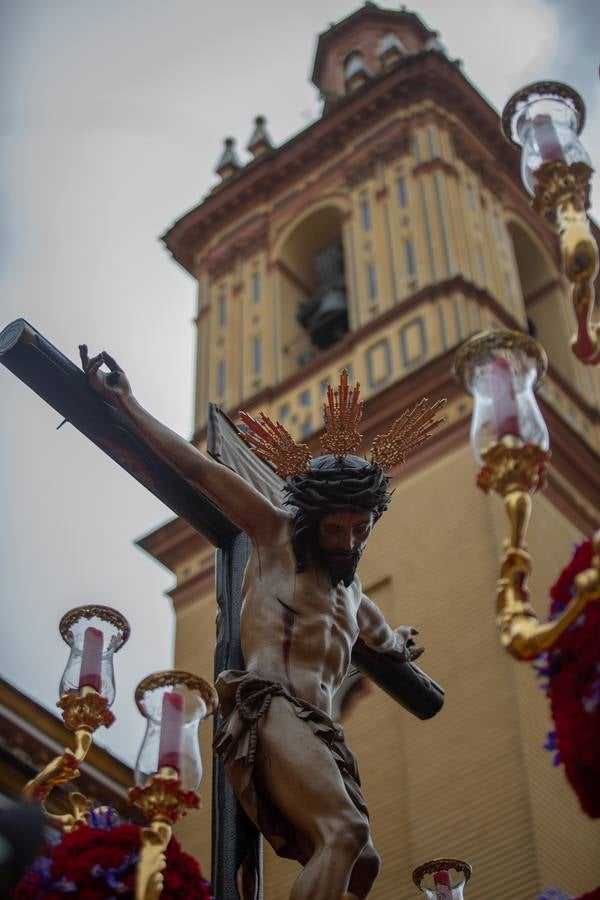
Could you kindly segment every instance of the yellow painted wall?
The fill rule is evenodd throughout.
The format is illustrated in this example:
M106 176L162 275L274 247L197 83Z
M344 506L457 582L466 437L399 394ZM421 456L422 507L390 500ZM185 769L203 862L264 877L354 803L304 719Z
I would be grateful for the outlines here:
M393 624L416 624L427 649L422 666L447 689L445 710L431 722L418 722L375 687L355 705L343 726L359 761L376 844L385 864L372 900L409 900L417 895L409 877L413 867L432 856L453 855L469 860L475 869L468 900L532 900L549 883L575 895L600 883L600 829L579 812L576 799L542 747L549 726L548 706L529 666L516 663L499 649L494 623L494 590L501 540L506 530L502 505L476 491L474 464L466 445L397 483L392 507L378 525L361 566L361 579ZM341 170L322 190L331 208L345 210L339 233L343 241L351 330L374 320L375 326L334 361L311 369L310 375L277 393L260 408L282 420L296 438L318 428L323 386L345 364L360 381L366 399L460 343L469 333L498 324L488 308L454 288L405 311L403 304L421 288L460 275L489 294L524 327L527 313L509 225L514 218L472 168L457 157L451 135L453 115L428 102L420 111L435 110L436 118L415 128L408 152L377 165L367 179L352 185ZM207 398L220 400L227 409L252 408L251 395L299 370L298 355L310 345L294 319L302 294L275 265L281 257L301 270L305 262L286 241L307 212L297 208L286 220L283 193L260 206L270 220L267 245L247 258L236 258L230 270L211 281L199 256L200 306L209 310L200 323L196 426L204 424ZM541 615L547 607L547 588L567 559L578 532L544 496L537 497L529 541L534 561L533 585ZM176 666L212 678L215 597L210 593L177 612ZM543 318L544 335L562 374L592 403L598 403L598 373L576 372L565 351L571 326L564 295L556 288L545 313L560 304L560 315ZM208 872L210 856L210 727L203 734L205 808L178 825L178 834ZM590 446L600 447L600 431L551 379L543 390L545 398ZM284 900L296 867L265 854L266 900ZM302 190L312 203L310 188L321 171L301 173L284 191ZM251 372L251 338L262 339L262 372ZM469 413L465 397L448 409L449 425ZM216 380L219 361L227 364L226 391L219 399ZM366 267L371 263L377 272L377 296L370 299ZM227 321L219 326L219 296L226 296ZM389 121L415 115L415 106L391 114ZM406 244L412 242L416 268L409 272ZM355 149L350 145L336 150L338 159L349 159ZM260 301L253 299L253 274L260 276ZM361 204L369 203L371 226L365 229ZM433 158L445 165L418 168ZM528 310L534 317L542 296Z
M443 711L433 720L422 722L409 715L374 685L357 703L343 723L349 745L357 756L371 816L374 840L384 866L371 896L376 900L411 900L417 895L410 881L411 869L428 858L446 855L466 859L475 867L468 900L532 900L550 883L576 895L600 883L600 825L585 818L560 769L552 769L550 755L541 748L550 725L547 703L530 665L517 663L499 648L494 622L494 588L501 542L508 529L501 502L485 496L474 487L475 467L467 445L406 479L398 478L392 505L376 528L359 569L364 588L382 608L391 625L414 624L427 651L420 661L423 668L444 686L448 695ZM536 498L529 542L534 561L534 602L542 617L547 609L547 591L579 536L576 529L541 495ZM176 665L211 677L215 600L209 596L178 615ZM208 809L187 818L177 831L189 850L200 857L208 871L210 815ZM297 864L277 859L268 847L265 854L266 900L285 898ZM203 751L207 769L210 753L208 728L203 737ZM209 802L210 774L207 770L202 792Z

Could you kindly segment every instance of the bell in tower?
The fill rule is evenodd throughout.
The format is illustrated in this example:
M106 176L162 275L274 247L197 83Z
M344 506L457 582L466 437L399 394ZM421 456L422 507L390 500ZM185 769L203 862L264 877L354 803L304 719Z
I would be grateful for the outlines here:
M339 340L348 330L347 304L342 249L340 240L335 240L314 254L313 261L317 273L318 287L310 301L301 305L298 314L298 321L309 333L313 344L320 349L326 349Z

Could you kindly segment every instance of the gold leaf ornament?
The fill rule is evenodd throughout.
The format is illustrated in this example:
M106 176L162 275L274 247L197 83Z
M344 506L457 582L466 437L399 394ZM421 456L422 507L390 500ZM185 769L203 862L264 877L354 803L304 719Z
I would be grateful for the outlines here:
M349 388L349 372L344 368L341 373L339 386L334 390L332 386L328 385L327 400L323 407L323 415L325 431L320 443L324 454L332 454L339 458L358 451L362 438L357 427L362 418L363 404L359 399L360 393L360 385L358 381L354 388Z
M426 441L445 419L444 417L435 418L446 403L445 399L439 400L429 407L427 398L423 398L414 407L406 409L394 423L388 432L375 438L371 449L372 461L386 471L404 463L408 453L422 445Z
M261 411L259 420L255 419L246 412L240 412L240 419L248 430L239 432L241 437L262 460L275 466L277 474L283 478L292 477L308 471L311 459L310 450L306 444L296 442L281 423L273 421Z

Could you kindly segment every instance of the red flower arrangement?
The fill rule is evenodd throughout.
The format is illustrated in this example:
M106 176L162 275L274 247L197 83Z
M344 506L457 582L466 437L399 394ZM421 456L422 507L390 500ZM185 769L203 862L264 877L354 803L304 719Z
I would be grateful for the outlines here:
M133 824L118 824L113 812L93 811L90 825L82 825L61 837L55 846L47 847L44 855L37 859L18 885L14 897L18 900L60 900L69 895L85 900L106 900L117 895L132 898L134 894L135 875L140 843L140 826ZM160 900L211 900L208 883L203 879L198 863L188 854L182 851L177 840L172 837L166 852L166 867L163 872L165 882Z
M540 675L547 679L545 688L550 701L555 730L549 734L545 748L555 752L554 765L563 764L567 778L579 798L582 809L592 818L600 818L600 602L590 604L585 611L562 636L555 646L536 666ZM576 548L573 558L551 590L550 619L556 617L568 603L575 591L575 576L592 565L592 541L587 540Z

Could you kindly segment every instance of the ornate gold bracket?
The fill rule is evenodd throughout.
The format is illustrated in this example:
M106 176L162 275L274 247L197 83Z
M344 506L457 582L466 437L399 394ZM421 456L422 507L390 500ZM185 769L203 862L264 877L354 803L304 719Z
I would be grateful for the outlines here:
M514 438L506 438L482 454L484 464L478 479L478 485L485 491L493 490L503 498L511 526L511 537L505 543L497 589L496 620L502 646L519 660L531 660L548 651L591 602L600 601L600 530L594 537L594 554L591 568L579 574L575 580L576 594L560 615L551 622L541 624L531 605L527 581L532 569L532 560L526 549L525 537L531 513L532 494L543 485L546 466L550 454L532 445L521 446Z
M592 321L594 306L594 280L598 272L599 264L598 248L590 229L587 213L590 203L590 182L593 171L587 164L580 162L569 165L562 162L548 162L542 164L535 172L537 183L532 205L535 211L546 217L557 229L560 239L565 274L572 285L572 300L577 321L577 332L571 343L572 350L579 360L586 364L595 365L600 363L600 324Z
M144 785L131 788L129 792L129 802L138 806L150 821L150 826L142 829L140 836L141 843L140 856L137 868L135 900L157 900L162 891L164 880L162 872L166 864L165 854L172 834L172 825L190 809L199 808L201 801L200 797L195 791L182 791L178 771L165 766Z
M82 794L75 792L68 796L73 813L62 816L54 815L45 808L45 800L55 786L67 783L79 777L80 773L79 767L85 758L93 742L92 734L101 725L109 726L115 719L108 707L108 701L91 687L86 686L77 694L69 694L63 695L57 705L63 710L63 719L65 726L75 734L75 749L65 748L63 754L51 760L43 770L25 786L22 793L25 798L39 802L49 822L65 831L71 831L78 823L87 821L90 806L89 802Z
M136 880L135 900L157 900L162 892L164 881L163 871L166 865L166 850L172 835L172 828L171 824L157 819L152 822L150 826L142 829L140 833L141 844L140 855L137 867Z
M92 804L81 792L71 792L68 797L68 802L71 808L71 813L60 815L56 815L49 812L42 801L41 805L48 824L64 833L68 833L74 830L81 824L89 824Z

